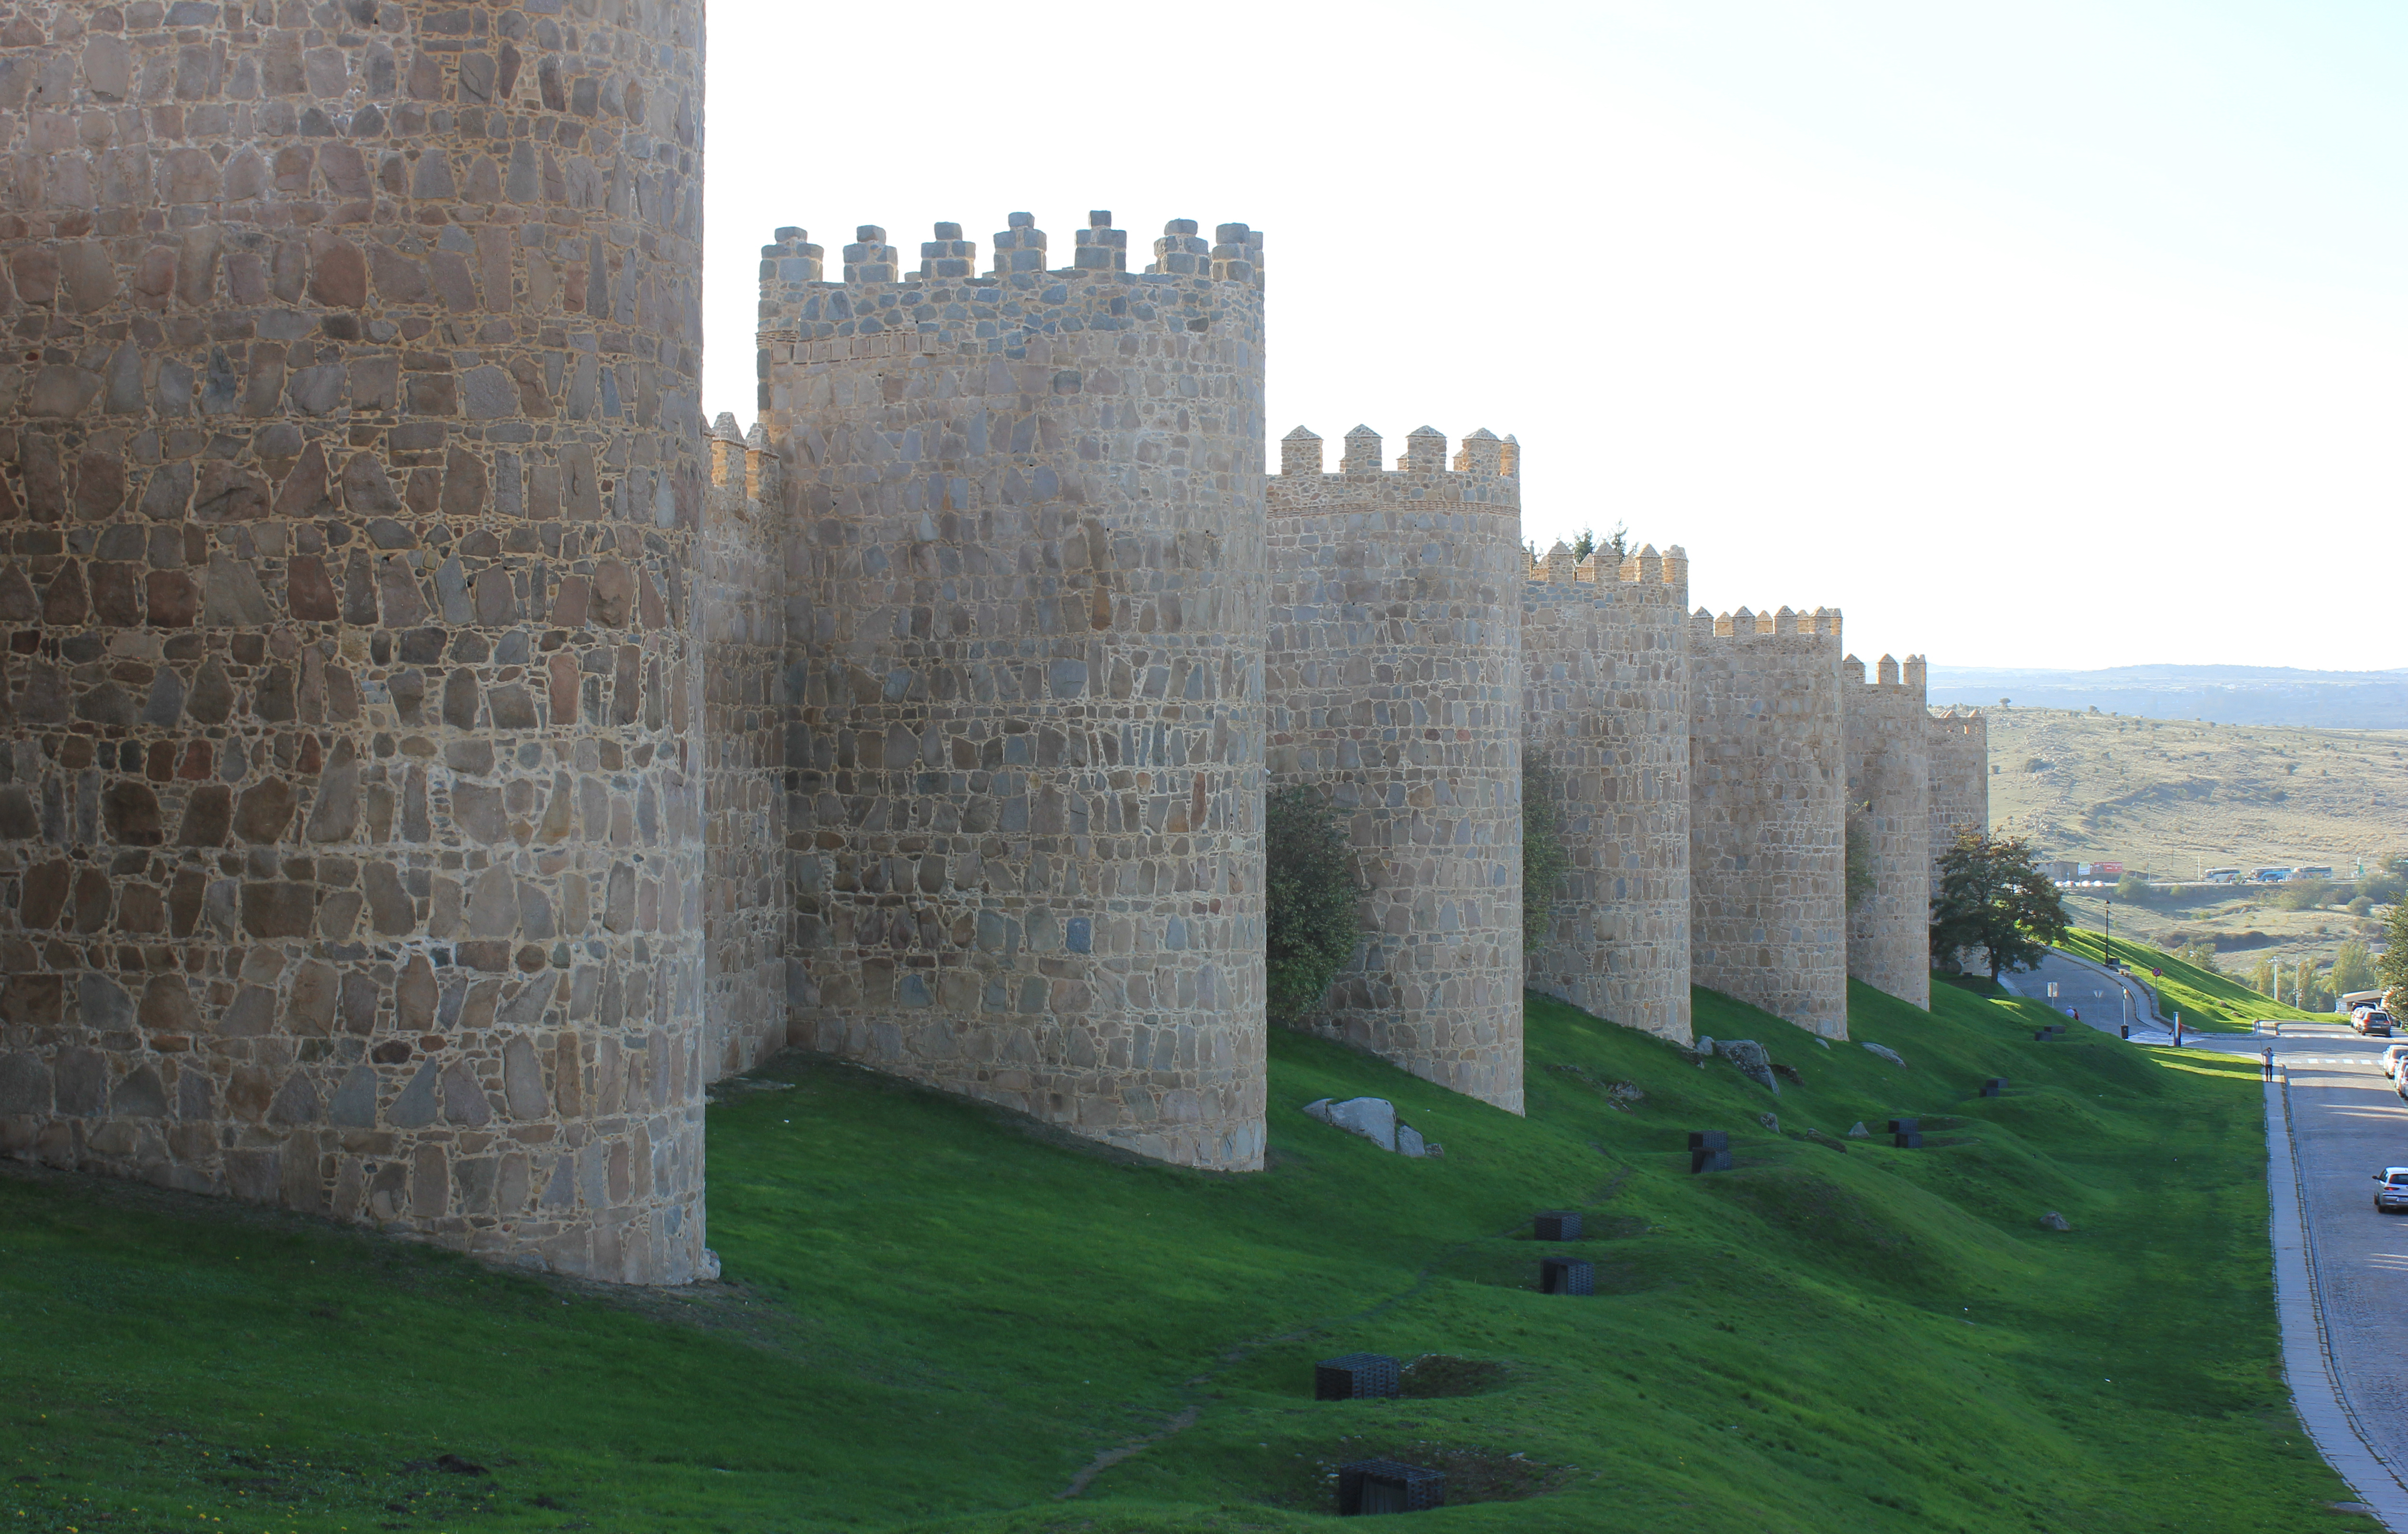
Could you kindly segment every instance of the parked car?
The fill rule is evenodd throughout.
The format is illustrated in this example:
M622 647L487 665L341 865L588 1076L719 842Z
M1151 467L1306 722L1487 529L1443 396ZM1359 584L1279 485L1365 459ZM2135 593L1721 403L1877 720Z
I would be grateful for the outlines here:
M2374 1197L2374 1207L2380 1214L2408 1209L2408 1167L2392 1167L2373 1175L2373 1179L2379 1186Z
M2353 1015L2352 1025L2355 1030L2362 1036L2391 1037L2393 1031L2391 1016L2380 1009L2365 1009Z
M2396 1083L2400 1082L2402 1058L2408 1058L2408 1044L2394 1044L2386 1047L2382 1058L2382 1064L2385 1074Z

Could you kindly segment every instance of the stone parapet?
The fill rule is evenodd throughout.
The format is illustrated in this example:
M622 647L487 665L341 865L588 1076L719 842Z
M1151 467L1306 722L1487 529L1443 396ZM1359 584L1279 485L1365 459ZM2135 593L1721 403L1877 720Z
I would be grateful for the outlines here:
M1929 1005L1929 937L1931 766L1924 659L1910 655L1904 664L1884 655L1870 683L1861 661L1852 655L1843 660L1842 691L1848 766L1848 834L1858 843L1870 882L1848 912L1848 970L1851 976L1926 1010Z
M1517 1113L1522 1111L1521 873L1522 624L1526 560L1521 548L1517 448L1480 431L1449 462L1444 436L1426 426L1411 434L1395 470L1381 466L1379 436L1363 427L1348 434L1340 473L1324 473L1319 438L1300 428L1283 446L1283 472L1270 481L1267 772L1273 788L1302 785L1325 793L1344 817L1366 878L1365 945L1308 1027L1358 1044L1425 1078Z
M1690 727L1686 555L1678 546L1660 556L1651 545L1615 565L1594 554L1578 561L1561 543L1531 562L1523 618L1524 751L1546 785L1569 865L1541 944L1525 954L1526 986L1623 1025L1684 1043L1690 1042Z
M802 230L784 230L762 254L762 419L796 498L784 628L791 717L786 746L791 1028L795 1039L943 1088L994 1101L1149 1157L1229 1171L1259 1168L1264 1145L1262 691L1265 557L1261 237L1234 223L1207 242L1188 220L1168 224L1148 272L1126 271L1125 235L1096 212L1064 269L1045 269L1046 235L1015 213L983 277L958 225L940 224L910 274L880 228L860 228L835 283Z
M1693 617L1689 648L1692 944L1694 983L1740 999L1830 1038L1845 1038L1847 959L1844 852L1847 759L1841 699L1842 617L1836 608L1803 615L1786 608L1760 617L1743 608L1716 619L1700 608Z
M387 3L378 7L4 5L8 53L0 76L0 312L16 343L0 374L0 605L13 638L0 670L9 728L0 802L0 1139L7 1154L364 1221L476 1252L600 1278L678 1283L708 1269L703 1244L699 776L690 548L704 503L698 414L703 7L695 0L583 8Z

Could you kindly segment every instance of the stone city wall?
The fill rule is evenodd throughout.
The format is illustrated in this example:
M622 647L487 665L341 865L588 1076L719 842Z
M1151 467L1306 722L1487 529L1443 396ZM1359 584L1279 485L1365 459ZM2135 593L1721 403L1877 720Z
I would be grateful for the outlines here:
M1903 665L1886 654L1878 660L1875 679L1868 683L1863 663L1852 655L1843 660L1842 694L1847 751L1849 834L1859 839L1870 884L1848 911L1848 972L1851 976L1919 1007L1929 1008L1929 893L1931 797L1925 661L1911 655Z
M732 415L722 413L711 430L695 597L703 632L702 778L704 800L704 1075L706 1082L750 1069L787 1044L785 965L787 910L782 752L785 727L783 572L790 530L782 478L762 426L741 434Z
M367 1221L468 1250L604 1278L679 1282L703 1271L697 720L687 555L703 503L698 413L703 9L697 0L473 6L137 3L0 3L0 315L15 343L0 372L0 616L10 637L0 676L9 742L0 776L0 1148L11 1155Z
M786 747L795 1038L938 1087L997 1101L1150 1157L1226 1170L1260 1167L1264 1115L1262 760L1264 600L1263 296L1260 235L1227 223L1208 242L1190 220L1170 223L1146 273L1125 270L1126 235L1095 213L1067 268L1047 270L1045 234L1012 214L984 277L958 225L939 225L912 272L872 226L844 250L843 282L824 281L820 249L791 229L763 252L761 325L762 420L798 497L787 573L786 646L796 704Z
M1847 761L1840 696L1841 614L1834 608L1799 615L1785 607L1761 618L1744 608L1715 620L1701 608L1693 618L1690 642L1692 971L1694 983L1744 1001L1828 1037L1846 1037L1847 933L1844 884L1844 830Z
M1961 712L1954 709L1929 716L1928 729L1930 760L1930 820L1931 893L1936 896L1939 885L1939 861L1964 831L1987 831L1989 777L1985 716L1976 710Z
M1690 850L1687 557L1678 546L1660 556L1651 545L1614 566L1596 553L1577 562L1560 542L1531 567L1523 623L1525 750L1550 795L1569 869L1553 902L1545 940L1525 956L1526 985L1604 1018L1684 1044L1690 1041Z
M1426 426L1412 433L1394 471L1382 465L1380 436L1362 426L1348 434L1339 473L1324 473L1322 439L1300 427L1283 442L1282 473L1270 481L1267 772L1271 787L1306 786L1328 795L1363 858L1365 944L1308 1027L1361 1046L1425 1078L1517 1113L1522 1111L1521 866L1522 619L1526 558L1521 548L1517 448L1483 430L1467 438L1450 469L1444 436Z

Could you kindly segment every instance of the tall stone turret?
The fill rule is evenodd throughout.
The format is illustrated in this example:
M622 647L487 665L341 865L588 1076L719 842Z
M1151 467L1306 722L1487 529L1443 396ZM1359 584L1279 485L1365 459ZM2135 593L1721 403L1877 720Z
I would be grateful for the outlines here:
M732 414L722 413L709 432L706 495L694 597L702 631L702 772L705 861L701 904L705 944L703 1060L705 1081L750 1069L786 1044L785 945L789 927L784 851L784 563L792 530L783 475L761 425L742 434Z
M1271 480L1268 774L1273 788L1302 785L1326 794L1344 817L1367 881L1364 946L1309 1027L1359 1044L1425 1078L1517 1113L1522 1112L1521 873L1522 620L1526 559L1520 546L1518 448L1483 430L1467 438L1450 468L1444 436L1426 426L1412 433L1394 471L1381 466L1379 436L1362 427L1348 434L1339 474L1324 473L1320 438L1300 428L1283 443L1282 473Z
M599 1278L680 1282L703 1268L697 709L689 553L705 498L698 409L703 8L698 0L559 7L204 3L15 6L0 82L0 128L12 166L0 223L0 311L16 342L0 374L0 614L9 626L0 835L0 1146L9 1154L379 1223L457 1246Z
M1261 236L1227 223L1208 242L1187 220L1168 225L1145 273L1126 270L1126 234L1095 213L1065 268L1046 269L1046 234L1014 213L983 277L958 224L940 224L910 271L879 228L864 226L843 252L843 281L825 281L821 249L791 228L763 251L761 321L762 418L798 501L787 580L789 863L796 914L790 984L796 1039L938 1087L996 1101L1147 1156L1225 1170L1259 1168L1263 1143L1262 672L1264 577L1263 301Z
M1987 758L1986 717L1978 710L1950 710L1930 717L1928 727L1930 760L1930 813L1929 851L1932 861L1931 890L1936 897L1939 881L1938 861L1966 831L1987 831L1990 770Z
M1842 691L1848 767L1848 836L1855 845L1850 856L1867 883L1851 893L1848 916L1848 972L1851 976L1928 1010L1931 962L1928 933L1930 880L1931 755L1928 737L1925 660L1912 655L1903 665L1885 654L1870 683L1861 661L1852 655L1843 660Z
M1525 955L1526 985L1616 1022L1684 1043L1690 1041L1690 849L1687 557L1678 546L1660 556L1651 545L1614 565L1597 554L1577 561L1560 543L1531 567L1523 619L1524 750L1551 801L1569 867L1553 902L1544 941Z
M1742 1000L1828 1037L1846 1037L1847 938L1844 859L1847 757L1841 701L1842 617L1836 608L1803 615L1786 608L1761 617L1742 608L1717 620L1701 609L1693 616L1690 643L1692 954L1695 983Z

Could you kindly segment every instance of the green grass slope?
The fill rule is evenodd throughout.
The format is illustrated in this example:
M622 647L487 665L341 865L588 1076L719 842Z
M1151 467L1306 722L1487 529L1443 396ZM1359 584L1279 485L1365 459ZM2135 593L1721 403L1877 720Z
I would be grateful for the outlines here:
M2161 970L2161 976L2139 976L2159 991L2161 1010L2170 1016L2179 1011L2186 1030L2194 1027L2212 1031L2249 1031L2258 1019L2337 1021L2331 1013L2310 1013L2272 1000L2232 977L2200 968L2164 952L2118 937L2114 941L2114 957L2137 971ZM2105 945L2099 933L2074 931L2060 947L2098 963L2105 960Z
M684 1294L622 1294L527 1277L302 1219L50 1174L0 1176L0 1519L21 1530L938 1529L970 1534L1307 1528L1325 1521L1337 1463L1384 1455L1448 1469L1455 1499L1415 1527L1575 1531L2294 1530L2346 1492L2301 1440L2276 1377L2258 1086L2240 1066L2087 1038L2032 1044L2032 1005L1943 984L1928 1015L1856 987L1852 1028L1906 1057L1907 1069L1699 992L1698 1032L1757 1039L1801 1078L1775 1097L1732 1070L1541 999L1528 1004L1528 1117L1486 1109L1330 1043L1273 1031L1268 1172L1222 1177L1133 1162L992 1111L791 1056L710 1110L711 1228L729 1282ZM1434 1356L1401 1401L1315 1403L1312 1361L1357 1349ZM1407 1161L1306 1117L1308 1101L1385 1095L1447 1153ZM1540 1295L1530 1211L1584 1210L1595 1299ZM1731 1130L1735 1170L1691 1177L1684 1131ZM1925 1117L1924 1150L1843 1137L1896 1114ZM1986 1075L2013 1079L2003 1099L1974 1095Z

